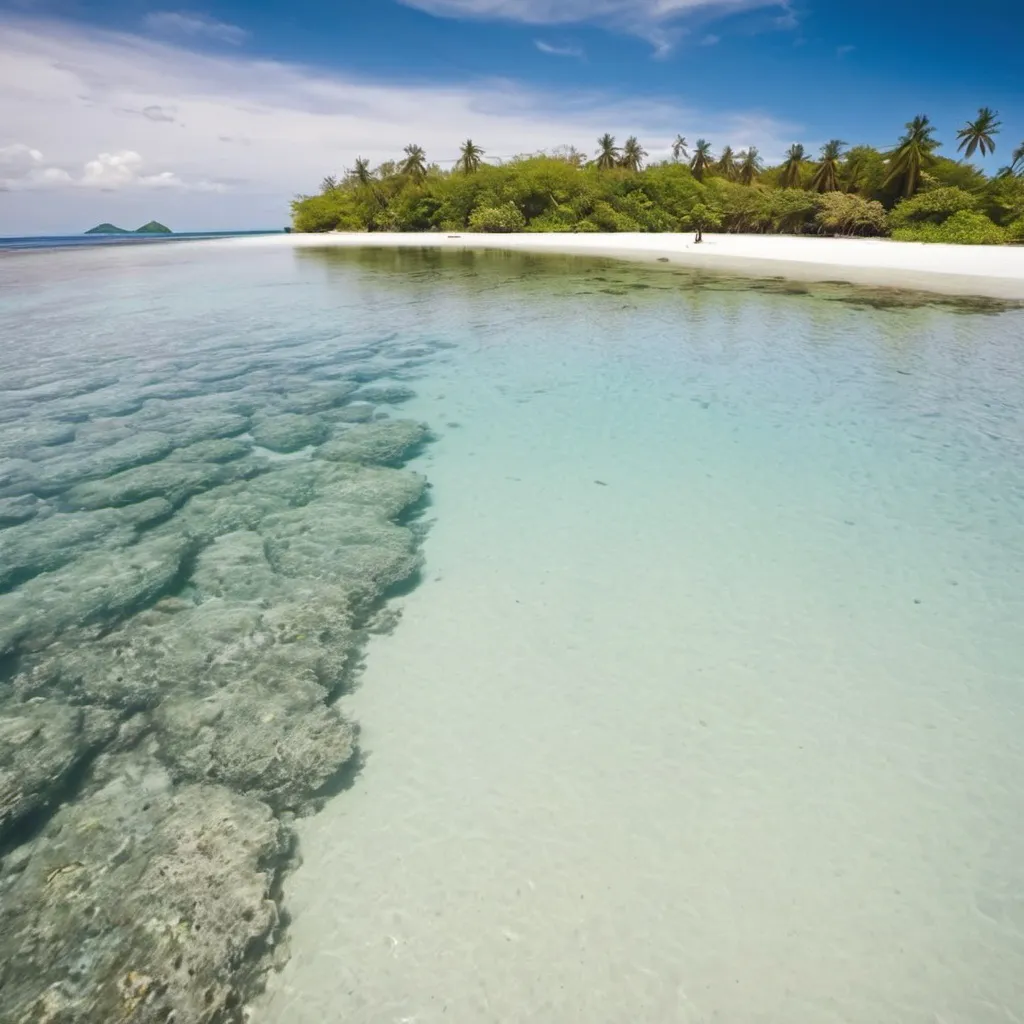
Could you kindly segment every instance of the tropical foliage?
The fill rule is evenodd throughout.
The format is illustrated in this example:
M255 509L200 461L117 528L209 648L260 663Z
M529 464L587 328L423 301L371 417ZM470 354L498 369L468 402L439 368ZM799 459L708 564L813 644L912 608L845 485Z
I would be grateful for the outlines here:
M802 177L802 171L807 159L803 144L793 144L787 152L786 159L780 169L778 184L784 188L800 188Z
M703 180L704 176L711 167L714 159L711 153L711 143L703 139L698 139L695 147L695 151L690 166L694 177L699 181Z
M827 192L838 191L840 176L842 155L842 148L845 144L840 140L832 139L822 147L820 160L816 166L810 185L813 190L819 192Z
M735 180L738 176L738 165L737 156L730 145L726 145L712 168L716 174L730 181Z
M966 158L970 159L977 150L983 156L995 151L994 135L998 133L1001 126L996 114L991 108L984 107L979 109L976 119L967 123L957 134L959 141L958 150L963 151Z
M902 196L910 197L921 187L924 173L936 162L934 152L940 145L934 137L934 128L927 116L918 116L906 124L906 132L895 149L889 155L889 171L885 183L897 185Z
M460 149L460 156L456 164L456 169L468 174L476 172L481 165L484 152L479 146L475 145L471 139L467 139Z
M1008 163L990 178L968 160L995 152L1000 126L997 112L984 107L957 132L959 160L941 156L934 128L927 116L913 117L896 145L887 152L863 144L849 148L837 138L824 143L816 161L802 144L793 143L780 163L768 167L755 145L737 151L727 144L715 158L711 142L700 137L691 148L682 134L660 149L669 159L653 160L635 135L619 145L612 134L601 135L591 160L571 146L562 146L543 156L523 156L499 164L487 162L484 150L467 138L448 172L429 162L422 146L410 144L399 161L386 161L374 168L364 157L339 176L327 175L315 195L299 196L293 203L293 224L296 231L663 232L704 231L885 236L906 240L966 243L1024 242L1024 143L1011 151Z

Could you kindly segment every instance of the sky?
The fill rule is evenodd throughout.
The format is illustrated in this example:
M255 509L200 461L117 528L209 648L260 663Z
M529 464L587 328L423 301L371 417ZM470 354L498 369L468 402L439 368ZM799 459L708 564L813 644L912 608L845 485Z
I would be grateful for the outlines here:
M827 138L891 147L913 115L930 114L947 155L955 156L955 131L984 104L996 108L1003 124L995 156L981 163L993 172L1024 139L1023 3L1018 0L855 0L348 0L222 0L188 8L144 0L0 0L0 235L78 233L103 220L132 229L154 218L179 231L280 228L289 222L289 201L364 156L375 163L399 156L407 143L422 144L430 160L449 166L467 136L483 147L490 161L570 144L592 154L599 134L637 135L653 159L666 157L675 135L709 138L714 148L757 146L771 163L794 141L816 150Z

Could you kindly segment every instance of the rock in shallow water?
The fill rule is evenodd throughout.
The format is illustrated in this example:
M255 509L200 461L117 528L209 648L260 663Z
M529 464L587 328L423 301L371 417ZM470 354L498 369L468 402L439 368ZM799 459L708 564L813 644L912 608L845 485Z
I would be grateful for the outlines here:
M101 758L86 796L62 808L13 873L0 875L0 1004L3 1020L12 1024L141 1024L241 1022L242 1000L268 966L258 955L273 944L279 919L272 887L291 846L291 835L263 803L219 786L199 785L174 788L160 784L160 767L140 753Z
M354 400L378 404L399 404L414 398L417 393L406 385L395 385L375 385L362 388L353 395Z
M0 458L31 458L37 449L63 445L73 441L76 435L76 427L71 424L39 420L31 422L5 427L0 436Z
M6 840L10 831L27 815L50 803L74 772L114 736L117 726L117 715L103 709L74 707L52 700L37 697L24 701L9 698L0 705L0 844Z
M0 588L6 588L42 573L56 570L97 546L112 548L122 547L136 540L138 528L170 514L171 505L159 499L153 499L124 510L115 511L107 509L77 514L56 514L0 532Z
M321 443L329 434L329 424L321 418L290 413L260 417L254 422L251 432L256 444L273 451L285 454L295 452L303 448Z
M175 447L174 441L165 433L143 432L99 447L91 453L85 454L74 448L67 453L40 463L31 480L25 482L28 492L44 497L58 494L78 482L106 477L130 468L162 459Z
M32 495L23 495L18 497L6 498L0 498L0 529L25 522L35 517L46 506Z
M129 547L113 550L98 549L57 571L39 575L6 594L0 595L0 655L13 651L18 645L30 650L37 650L56 639L66 630L92 623L117 621L127 612L140 607L162 595L179 575L183 563L196 549L194 542L182 536L154 534Z
M357 425L347 430L338 438L320 446L316 452L316 457L333 461L395 466L404 463L428 438L427 425L411 420L390 420Z
M176 450L168 457L168 461L196 462L201 463L226 463L243 457L252 451L252 442L238 439L237 437L205 440Z
M266 466L254 460L237 460L225 465L219 464L167 459L128 470L105 478L76 485L62 495L61 500L69 509L84 510L117 507L134 504L153 497L160 497L176 507L192 495L216 486L257 475L265 470Z
M286 576L324 581L345 588L355 606L362 607L375 600L396 584L414 575L422 563L413 532L382 519L376 515L353 508L340 511L329 502L315 502L300 509L271 516L260 526L269 562L276 571Z

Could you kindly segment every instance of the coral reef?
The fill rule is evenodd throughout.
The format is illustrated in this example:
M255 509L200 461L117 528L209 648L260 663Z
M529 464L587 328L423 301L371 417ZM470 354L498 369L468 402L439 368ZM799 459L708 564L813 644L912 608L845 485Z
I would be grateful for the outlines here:
M0 412L0 1019L17 1024L235 1022L269 966L281 931L279 881L295 846L288 822L330 792L355 753L355 731L333 702L348 684L366 637L398 620L383 604L391 588L414 577L421 565L420 530L406 520L425 495L425 478L402 467L430 439L426 426L411 420L373 420L377 405L410 400L411 389L390 383L434 348L420 344L404 360L393 338L359 348L280 351L275 343L184 353L138 365L122 355L79 375L47 365L3 367Z

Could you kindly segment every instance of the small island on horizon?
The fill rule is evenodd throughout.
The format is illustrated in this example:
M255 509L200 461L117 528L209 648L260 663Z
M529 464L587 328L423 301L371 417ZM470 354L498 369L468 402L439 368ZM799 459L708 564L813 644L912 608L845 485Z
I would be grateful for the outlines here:
M88 235L97 234L111 235L144 234L172 234L172 230L157 221L151 221L134 231L130 231L105 222L90 229L84 233Z

